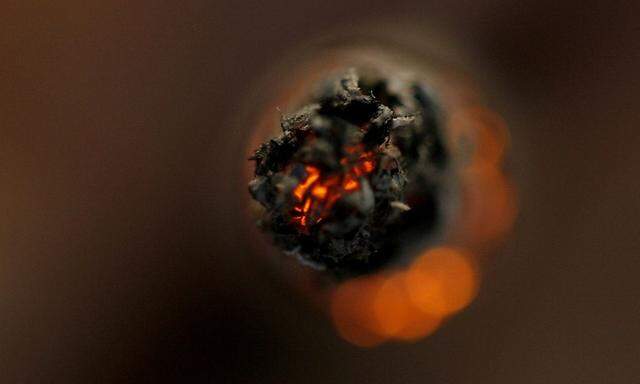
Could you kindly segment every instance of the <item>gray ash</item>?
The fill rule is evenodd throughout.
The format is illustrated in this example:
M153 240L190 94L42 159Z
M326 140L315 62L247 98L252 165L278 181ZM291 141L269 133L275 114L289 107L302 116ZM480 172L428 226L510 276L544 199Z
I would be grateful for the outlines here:
M411 233L424 235L434 231L441 220L441 204L438 200L441 176L445 171L449 157L442 138L442 128L438 108L432 97L422 85L374 76L360 78L354 69L346 74L326 81L317 95L306 105L293 114L282 118L280 135L262 144L250 159L255 160L255 177L249 184L250 193L264 208L259 224L284 251L297 255L303 262L332 272L338 276L351 276L371 272L394 261L398 257L400 244Z

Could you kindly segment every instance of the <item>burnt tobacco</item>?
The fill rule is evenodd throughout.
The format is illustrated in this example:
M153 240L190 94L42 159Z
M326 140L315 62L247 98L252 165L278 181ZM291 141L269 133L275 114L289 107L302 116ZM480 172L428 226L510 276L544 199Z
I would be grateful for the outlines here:
M277 246L296 256L305 263L331 272L337 276L350 276L368 273L392 262L399 257L399 247L411 234L423 236L434 231L441 220L441 204L438 199L441 180L448 163L448 154L443 140L440 113L432 96L421 83L388 78L377 75L361 75L355 70L349 70L346 74L326 80L309 102L294 113L281 119L282 134L262 144L250 159L255 160L255 178L248 184L251 195L264 208L258 224L272 236Z

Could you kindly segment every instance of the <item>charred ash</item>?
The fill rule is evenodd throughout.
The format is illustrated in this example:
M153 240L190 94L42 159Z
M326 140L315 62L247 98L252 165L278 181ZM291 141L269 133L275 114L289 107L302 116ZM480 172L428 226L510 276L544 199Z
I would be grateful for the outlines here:
M296 112L281 119L282 134L262 144L251 158L255 163L255 178L248 184L251 195L263 208L259 223L262 229L272 236L277 246L296 256L303 262L342 277L369 273L398 259L399 249L411 234L422 236L436 231L441 221L442 212L439 194L449 158L443 137L440 113L432 96L422 84L372 75L362 76L355 70L349 70L346 74L327 80L312 99Z

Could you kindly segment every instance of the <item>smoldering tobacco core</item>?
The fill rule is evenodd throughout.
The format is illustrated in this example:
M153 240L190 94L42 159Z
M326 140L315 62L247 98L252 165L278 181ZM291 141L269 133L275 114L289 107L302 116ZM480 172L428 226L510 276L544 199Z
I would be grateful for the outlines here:
M442 138L440 112L430 93L418 82L401 81L380 76L360 76L356 70L350 70L346 74L326 80L313 98L296 112L281 119L282 134L260 145L251 158L255 163L255 177L249 184L250 195L264 207L258 224L272 236L277 246L296 256L305 263L331 272L337 276L350 276L368 273L394 261L399 255L398 249L410 233L424 235L434 231L440 221L441 211L438 199L441 178L446 169L449 157Z

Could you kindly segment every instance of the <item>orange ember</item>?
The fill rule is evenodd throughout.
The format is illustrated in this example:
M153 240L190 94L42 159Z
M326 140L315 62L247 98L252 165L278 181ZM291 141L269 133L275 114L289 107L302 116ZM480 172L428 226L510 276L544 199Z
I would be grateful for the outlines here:
M374 156L372 152L361 152L361 145L347 148L347 155L339 162L349 170L342 175L331 175L324 177L316 166L309 165L305 166L306 176L293 190L293 196L297 202L293 209L294 213L293 220L302 230L307 230L309 226L321 222L329 213L334 204L343 196L360 188L360 178L371 173L375 168Z

